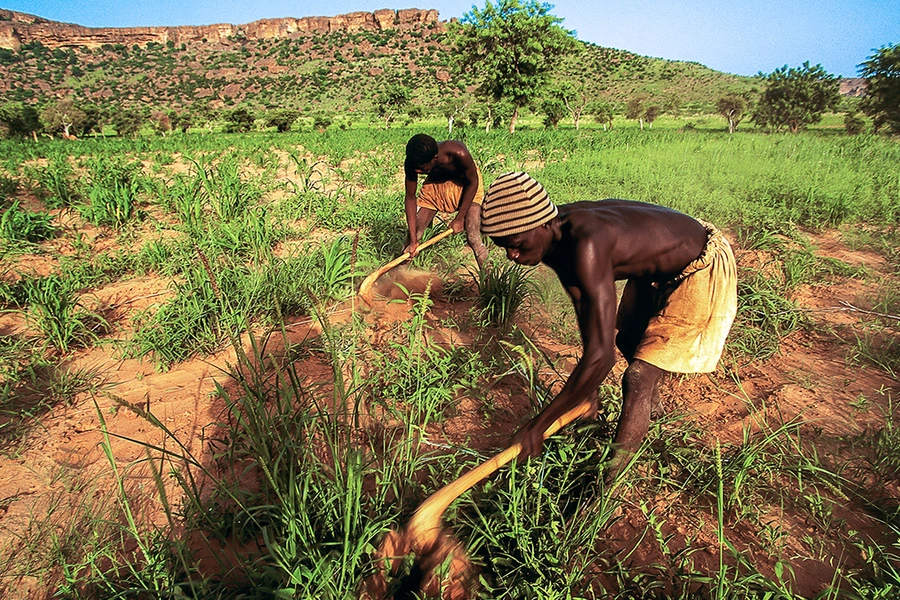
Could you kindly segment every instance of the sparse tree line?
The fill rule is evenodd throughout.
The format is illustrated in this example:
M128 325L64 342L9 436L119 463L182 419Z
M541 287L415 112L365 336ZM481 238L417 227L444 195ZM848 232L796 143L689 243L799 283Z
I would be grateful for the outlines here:
M400 74L389 78L371 93L371 114L388 127L402 119L408 123L429 114L446 117L449 132L462 125L488 129L506 124L512 134L524 109L541 116L546 127L555 128L568 117L578 129L586 116L608 129L617 113L649 129L662 113L678 114L678 99L661 100L647 93L636 93L623 104L597 100L588 89L587 82L555 81L551 76L563 58L581 50L573 33L561 27L561 19L549 13L551 6L534 0L488 0L482 10L475 7L459 21L448 24L448 37L455 70L477 82L473 92L460 85L447 84L427 110L412 101L410 85ZM0 105L0 136L33 136L42 133L68 138L102 132L106 125L124 137L148 127L163 135L192 128L238 132L270 128L283 132L291 130L302 116L312 129L323 130L334 124L334 115L311 113L303 116L299 110L286 108L255 110L244 106L215 109L202 102L188 110L142 109L123 107L105 109L66 98L38 107L19 102ZM820 66L806 63L796 68L783 67L768 74L758 74L761 91L724 94L715 103L717 113L724 118L728 131L733 133L746 117L761 130L797 132L820 121L825 113L838 110L842 103L838 77L829 74ZM867 80L867 95L846 110L844 124L849 134L863 133L866 123L859 113L869 117L873 132L900 133L900 46L890 44L878 50L860 65L860 75Z

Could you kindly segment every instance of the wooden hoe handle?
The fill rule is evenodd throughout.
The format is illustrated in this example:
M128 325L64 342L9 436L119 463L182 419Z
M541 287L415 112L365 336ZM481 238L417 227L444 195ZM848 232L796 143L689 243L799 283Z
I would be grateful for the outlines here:
M518 456L522 448L520 444L516 443L509 447L440 489L427 498L419 507L408 524L407 530L424 548L436 540L439 534L441 517L452 502L466 491ZM563 414L546 429L543 435L545 440L570 423L589 412L591 404L586 400Z
M365 297L369 295L370 289L377 279L386 272L401 264L409 258L409 252L405 252L395 259L381 267L369 275L362 283L359 289L359 295ZM417 246L419 250L424 249L448 236L453 233L452 229L447 229Z

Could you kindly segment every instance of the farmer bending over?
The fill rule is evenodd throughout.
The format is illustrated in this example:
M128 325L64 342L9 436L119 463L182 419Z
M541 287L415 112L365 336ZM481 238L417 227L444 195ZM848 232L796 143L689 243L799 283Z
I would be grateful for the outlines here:
M695 373L714 372L736 313L736 268L729 242L715 227L668 208L642 202L614 199L577 202L556 207L541 184L523 172L500 175L491 185L484 203L482 231L506 251L508 259L523 265L545 264L554 270L573 302L583 343L583 355L556 398L515 435L523 447L521 456L536 456L542 449L544 430L559 417L582 402L591 402L594 416L598 407L598 388L615 363L614 346L618 348L629 363L622 380L622 409L614 440L617 451L611 471L616 474L639 447L649 428L651 407L658 394L658 383L664 372ZM617 311L615 280L627 280Z
M482 241L480 232L481 208L484 192L481 174L466 146L462 142L451 140L437 142L427 134L416 134L407 142L404 167L405 173L405 210L408 227L407 245L405 249L412 257L416 256L419 241L425 230L431 223L437 212L458 213L449 225L456 234L465 228L468 244L473 251L479 267L483 264L488 252ZM417 196L418 174L427 174Z

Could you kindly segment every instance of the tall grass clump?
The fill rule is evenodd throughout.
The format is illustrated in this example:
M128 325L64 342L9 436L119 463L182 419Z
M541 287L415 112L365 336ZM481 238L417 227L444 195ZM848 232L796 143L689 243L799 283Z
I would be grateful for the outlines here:
M57 229L53 224L53 219L49 214L29 211L22 208L18 201L14 202L0 214L0 236L11 242L27 242L34 243L44 241L52 238L57 234Z
M154 531L129 514L122 529L134 553L111 555L88 575L89 589L132 594L187 594L191 597L253 598L353 598L359 582L375 567L370 558L379 535L397 518L397 511L411 503L406 488L420 461L409 438L368 437L360 428L360 392L368 387L360 380L353 345L362 341L340 335L323 319L325 343L314 352L323 352L332 369L331 381L308 383L296 364L284 358L300 354L274 337L250 337L249 350L236 345L237 361L230 369L228 378L217 386L222 411L220 420L208 431L214 461L209 463L192 454L161 421L139 407L130 407L167 437L166 449L145 444L151 464L159 460L185 497L180 507L173 505L162 479L162 467L154 467L153 475L171 527ZM133 513L123 473L113 466L123 507ZM172 535L176 521L192 532L190 547ZM198 553L206 558L202 565L196 559Z
M476 277L477 299L481 318L484 323L507 330L511 325L519 309L524 306L534 290L533 285L528 278L526 270L520 265L510 262L499 264L486 262L479 270Z
M10 200L18 190L19 184L17 180L11 177L4 175L0 175L0 209L4 208L10 204Z
M108 328L108 324L98 312L86 308L83 304L73 280L54 274L45 277L27 280L25 294L28 303L26 316L30 323L44 335L47 342L53 347L62 352L66 352L72 348L86 346L96 341L99 335Z
M410 431L423 430L431 423L444 420L460 393L477 389L477 380L490 367L478 355L465 347L445 348L433 342L429 335L431 328L426 317L433 303L427 291L423 294L417 293L410 294L410 318L400 329L398 338L389 340L383 349L373 349L375 360L371 366L373 386L370 391L373 402L392 418L407 424Z
M453 529L467 540L471 559L479 566L480 598L578 598L611 597L600 591L597 578L601 572L604 557L611 558L613 554L599 542L617 519L614 512L619 504L605 493L598 468L607 458L607 443L590 432L598 428L581 427L578 435L548 442L543 453L537 458L503 471L471 492L472 498L447 518L459 524Z
M73 206L79 201L81 195L78 189L78 179L71 164L66 156L56 155L50 159L46 167L33 167L28 169L29 177L37 181L43 192L43 202L50 208L61 208Z
M128 164L107 159L98 159L91 165L85 195L85 203L78 207L79 212L84 219L95 225L106 225L117 229L129 222L143 217L143 212L139 206L139 194L147 187L138 171L139 164Z
M352 292L353 279L362 274L356 263L356 252L358 236L349 241L346 236L341 236L334 239L330 244L322 246L321 255L321 280L322 291L325 299L332 300L341 299Z
M220 347L223 341L222 336L221 317L223 310L220 293L215 280L211 280L206 269L201 264L184 271L185 281L173 284L175 289L175 297L158 308L155 312L145 311L136 318L137 328L129 341L128 354L137 357L152 356L161 366L167 367L183 361L197 353L211 353Z

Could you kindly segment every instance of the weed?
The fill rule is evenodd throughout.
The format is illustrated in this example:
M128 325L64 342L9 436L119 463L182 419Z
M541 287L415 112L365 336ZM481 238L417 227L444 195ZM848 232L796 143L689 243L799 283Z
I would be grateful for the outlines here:
M98 334L107 329L108 325L100 314L83 307L71 280L54 274L43 278L28 281L25 292L28 302L27 316L36 328L43 333L49 344L60 351L65 352L74 347L85 346L97 340Z
M90 176L86 194L86 204L77 208L84 219L96 225L108 225L117 229L134 219L143 218L143 211L139 209L138 196L146 186L137 175L134 166L101 160L94 165Z
M512 262L501 265L487 264L479 269L476 280L478 303L482 320L486 324L506 330L511 326L517 312L527 301L533 290L533 286L527 276L527 271L521 266Z
M11 242L39 242L53 238L58 230L52 225L52 217L45 213L33 212L22 209L16 200L0 216L0 236Z
M333 239L330 245L323 246L322 255L322 284L325 297L330 300L340 299L346 295L351 288L353 278L362 274L356 270L356 246L358 238L354 237L352 242L348 248L346 235Z
M66 157L54 157L45 168L31 171L31 177L39 182L45 191L44 203L50 208L61 208L75 205L80 198L80 194L76 191L74 170Z

